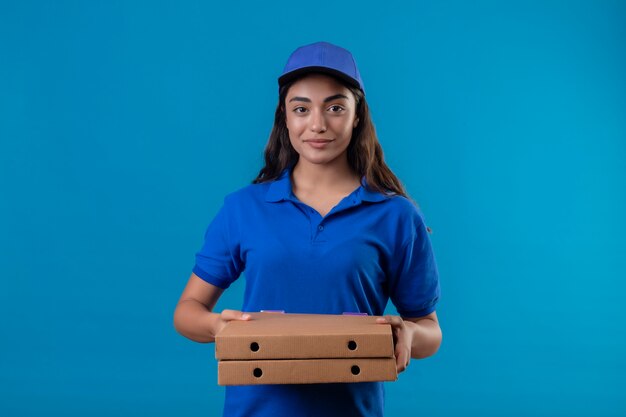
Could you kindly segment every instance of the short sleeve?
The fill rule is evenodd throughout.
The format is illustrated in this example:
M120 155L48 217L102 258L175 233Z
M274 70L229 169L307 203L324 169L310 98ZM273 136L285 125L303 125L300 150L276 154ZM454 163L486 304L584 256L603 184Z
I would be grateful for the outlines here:
M390 280L390 297L398 312L401 316L409 318L422 317L434 311L440 295L439 276L430 238L420 212L416 209L404 229L407 235L398 252L394 257Z
M202 247L195 257L195 264L193 271L197 276L209 283L223 289L228 288L240 275L244 268L244 263L241 258L240 253L240 246L238 238L238 234L233 226L233 222L229 214L228 200L226 199L220 210L207 228L204 238L204 242Z

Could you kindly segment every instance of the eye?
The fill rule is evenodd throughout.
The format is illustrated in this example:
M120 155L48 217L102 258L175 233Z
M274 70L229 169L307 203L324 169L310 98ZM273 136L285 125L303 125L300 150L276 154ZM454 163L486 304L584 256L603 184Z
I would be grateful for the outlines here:
M344 110L345 109L341 106L337 105L334 105L329 107L329 110L334 113L338 113Z
M307 109L303 107L297 107L293 109L293 112L298 113L303 113L307 111Z

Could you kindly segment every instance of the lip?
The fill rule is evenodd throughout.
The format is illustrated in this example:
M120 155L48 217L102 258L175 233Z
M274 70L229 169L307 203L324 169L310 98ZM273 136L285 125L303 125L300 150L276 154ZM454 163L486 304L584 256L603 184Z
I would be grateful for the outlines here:
M318 143L323 142L328 142L332 141L332 139L320 138L314 138L310 139L305 139L304 142L314 142Z
M315 138L313 139L308 139L303 141L308 144L310 146L316 149L323 149L328 144L333 141L330 139Z

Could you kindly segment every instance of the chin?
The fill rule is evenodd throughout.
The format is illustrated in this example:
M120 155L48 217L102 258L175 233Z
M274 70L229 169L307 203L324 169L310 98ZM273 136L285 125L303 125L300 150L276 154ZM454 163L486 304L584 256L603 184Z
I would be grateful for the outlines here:
M336 157L306 157L300 156L300 160L306 161L308 163L316 165L326 165L331 163L336 160Z

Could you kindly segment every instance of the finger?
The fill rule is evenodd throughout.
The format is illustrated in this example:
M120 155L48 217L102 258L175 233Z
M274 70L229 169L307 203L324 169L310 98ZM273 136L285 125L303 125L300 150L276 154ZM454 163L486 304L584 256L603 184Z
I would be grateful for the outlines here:
M399 373L405 371L408 366L410 362L410 352L405 349L399 348L400 344L398 344L395 352L396 358L396 362L397 372Z
M398 372L402 372L408 367L411 357L411 349L410 342L407 338L407 334L403 331L401 327L397 327L399 328L394 328L394 335L396 338L395 351L397 360L397 364Z
M406 370L408 366L409 362L407 359L407 355L403 353L397 356L396 361L397 372L400 373Z

